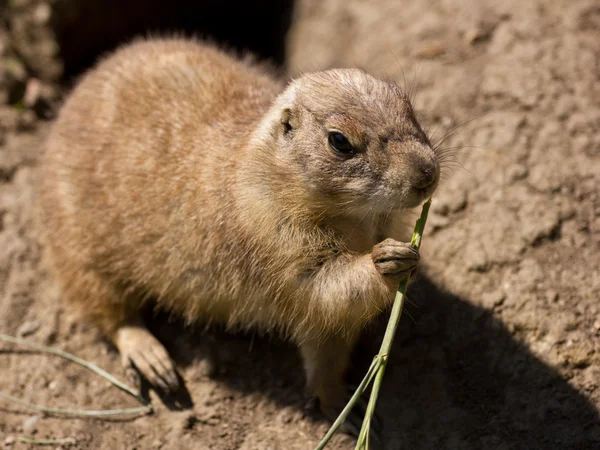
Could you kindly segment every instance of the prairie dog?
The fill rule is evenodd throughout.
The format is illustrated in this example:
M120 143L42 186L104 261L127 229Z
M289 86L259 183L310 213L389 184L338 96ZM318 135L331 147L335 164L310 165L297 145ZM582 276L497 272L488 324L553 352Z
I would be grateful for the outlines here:
M413 225L401 220L435 190L439 179L439 160L414 115L408 96L396 85L356 69L337 69L303 75L285 85L252 61L236 59L209 45L182 39L158 39L136 42L120 49L84 76L65 103L49 137L43 164L40 195L41 215L48 251L70 307L98 325L114 342L126 364L133 364L152 384L164 390L177 390L178 381L173 364L162 344L148 331L139 314L140 306L151 297L159 307L188 319L221 322L229 327L277 331L298 344L304 363L308 388L318 396L323 413L333 418L348 399L342 379L354 343L361 329L394 298L399 281L409 276L420 256L405 242Z

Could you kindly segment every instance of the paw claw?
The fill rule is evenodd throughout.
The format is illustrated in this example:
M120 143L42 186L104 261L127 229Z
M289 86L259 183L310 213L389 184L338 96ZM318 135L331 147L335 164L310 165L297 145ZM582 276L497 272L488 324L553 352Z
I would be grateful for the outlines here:
M131 387L139 393L141 389L141 380L139 372L128 362L125 367L125 373Z

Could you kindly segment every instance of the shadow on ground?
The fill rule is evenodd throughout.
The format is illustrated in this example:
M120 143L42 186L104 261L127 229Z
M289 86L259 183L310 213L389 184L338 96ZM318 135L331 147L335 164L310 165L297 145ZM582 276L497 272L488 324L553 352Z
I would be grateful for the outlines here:
M515 340L507 328L489 312L440 289L429 279L423 277L411 286L410 299L400 325L377 409L384 421L384 440L388 449L411 448L421 449L440 448L572 448L591 449L600 444L596 434L600 418L592 405L553 369L539 360L523 345ZM210 378L242 393L260 392L282 405L300 409L317 421L321 417L313 410L306 410L301 360L294 348L272 337L227 333L221 330L180 332L181 324L161 320L155 330L184 370L201 362L211 367ZM356 380L376 352L385 326L386 316L364 338L355 352L354 365L350 378Z

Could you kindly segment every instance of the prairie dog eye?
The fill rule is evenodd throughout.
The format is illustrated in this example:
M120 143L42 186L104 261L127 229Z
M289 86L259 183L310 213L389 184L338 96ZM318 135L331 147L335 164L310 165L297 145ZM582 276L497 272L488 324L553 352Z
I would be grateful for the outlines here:
M336 131L333 131L328 133L328 142L331 148L337 152L343 155L354 155L355 151L348 139L341 133Z

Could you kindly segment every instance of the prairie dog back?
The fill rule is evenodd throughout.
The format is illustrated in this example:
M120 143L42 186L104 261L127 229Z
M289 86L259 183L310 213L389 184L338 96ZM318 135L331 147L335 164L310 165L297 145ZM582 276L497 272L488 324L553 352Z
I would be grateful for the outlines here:
M211 47L178 40L139 42L127 47L86 75L64 106L49 140L42 191L52 209L46 216L51 243L61 242L60 252L69 252L68 259L79 259L81 263L98 265L105 277L123 280L135 278L143 282L139 289L152 291L153 296L172 287L170 282L158 287L155 280L172 279L191 269L185 261L200 263L207 250L216 246L218 221L222 221L233 200L227 192L217 187L231 185L238 164L232 153L241 154L252 126L257 122L280 88L268 75L256 68L230 58Z

